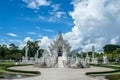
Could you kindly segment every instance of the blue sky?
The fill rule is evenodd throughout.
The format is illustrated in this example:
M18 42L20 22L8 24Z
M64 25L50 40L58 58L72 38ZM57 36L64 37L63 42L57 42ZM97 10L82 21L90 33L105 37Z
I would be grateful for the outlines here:
M40 47L47 49L50 44L55 38L55 37L58 32L58 31L62 31L64 39L68 41L72 47L72 49L80 49L83 51L90 51L93 45L95 46L96 51L102 51L102 47L106 44L119 44L120 46L120 0L1 0L0 3L0 42L1 44L6 43L6 44L13 43L17 44L20 47L25 46L27 40L36 40L40 39L41 41Z
M69 17L69 12L73 10L73 6L69 3L71 3L71 0L56 0L48 1L49 5L46 5L46 4L38 6L38 8L32 8L32 6L30 7L26 6L30 3L26 3L30 1L31 0L1 0L0 3L1 7L0 5L0 34L1 34L0 36L2 40L0 42L10 42L9 39L18 39L23 40L24 38L29 36L30 37L34 39L38 39L38 37L47 36L50 38L56 37L55 36L58 31L62 31L64 33L70 31L73 26L73 21L71 17L70 15ZM35 0L34 0L32 1L37 1ZM42 3L42 0L41 1Z

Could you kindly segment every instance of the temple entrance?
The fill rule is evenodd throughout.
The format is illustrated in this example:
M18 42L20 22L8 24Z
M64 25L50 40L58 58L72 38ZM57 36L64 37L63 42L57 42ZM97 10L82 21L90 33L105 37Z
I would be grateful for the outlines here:
M58 55L58 56L62 56L63 52L62 47L58 47L58 53L57 51Z
M63 50L61 46L59 46L57 51L58 55L58 67L64 67L63 62L63 57L62 59L63 51Z

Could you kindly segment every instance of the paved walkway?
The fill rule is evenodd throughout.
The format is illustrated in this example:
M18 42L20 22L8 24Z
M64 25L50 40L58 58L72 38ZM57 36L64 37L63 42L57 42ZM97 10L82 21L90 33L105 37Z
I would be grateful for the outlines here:
M25 78L17 79L14 80L99 80L101 79L96 79L96 78L85 75L86 72L90 72L103 71L108 71L113 69L98 67L94 67L82 69L78 69L64 68L38 68L31 66L18 66L16 67L11 67L11 69L23 70L32 71L40 71L41 73L41 75L39 76Z

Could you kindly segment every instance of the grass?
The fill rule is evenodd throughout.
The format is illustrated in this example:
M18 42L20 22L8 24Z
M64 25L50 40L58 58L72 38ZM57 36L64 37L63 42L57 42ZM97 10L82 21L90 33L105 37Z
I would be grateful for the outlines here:
M16 63L14 62L0 62L0 65L14 65Z
M18 66L28 66L26 65L8 65L10 66L5 66L4 69L5 71L16 72L21 73L25 73L36 74L40 74L40 72L38 71L25 71L19 70L9 69L9 67Z
M4 67L0 67L0 72L4 72L6 71L2 68Z
M12 62L0 62L0 72L6 72L6 70L4 70L5 65L6 66L13 65L16 63Z
M92 63L92 66L101 67L111 68L115 70L111 71L107 71L99 72L87 72L86 75L93 76L94 77L99 76L97 77L101 76L99 77L103 76L105 79L106 80L120 80L120 65L114 65L116 64L112 65L114 64L110 65L105 65L101 64L93 65Z
M40 75L41 73L37 71L25 71L19 70L9 69L9 67L18 66L28 66L25 64L17 65L16 66L14 62L0 62L0 72L7 73L13 73L11 74L15 73L13 74L18 73L23 73L31 75ZM0 78L5 78L2 76L0 76Z
M116 70L111 71L107 71L99 72L87 72L86 75L100 75L113 74L119 74L120 72L120 66L118 65L106 65L100 64L94 65L96 64L90 64L93 66L99 67L103 67L115 69Z
M120 74L120 72L113 72L115 73L111 73L99 74L90 74L90 76L102 76L109 75L113 75Z
M103 67L115 69L119 70L120 69L120 65L112 65L114 64L110 65L112 64L107 65L103 64L91 64L91 66L99 67Z

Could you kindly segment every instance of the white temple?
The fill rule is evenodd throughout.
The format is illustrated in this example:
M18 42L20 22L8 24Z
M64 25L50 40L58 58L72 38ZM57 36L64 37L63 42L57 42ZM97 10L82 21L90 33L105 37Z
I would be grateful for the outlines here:
M48 45L49 49L49 52L45 50L42 56L34 65L36 67L67 67L76 68L80 68L89 67L89 64L84 60L76 56L72 55L70 57L71 52L71 50L70 52L71 47L67 42L67 41L63 39L62 34L63 33L59 32L57 37L49 47Z
M62 36L62 33L59 33L56 39L53 43L53 45L52 43L49 47L50 52L52 55L53 57L54 55L54 59L55 58L57 62L56 62L59 68L60 67L64 67L63 62L67 62L68 58L68 57L70 53L71 46L67 43L68 42L64 40Z

